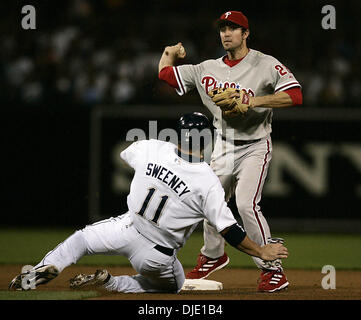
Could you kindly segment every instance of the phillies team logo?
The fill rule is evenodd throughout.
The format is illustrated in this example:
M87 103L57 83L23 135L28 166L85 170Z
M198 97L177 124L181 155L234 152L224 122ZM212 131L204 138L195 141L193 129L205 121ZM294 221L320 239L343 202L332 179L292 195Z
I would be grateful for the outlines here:
M230 14L231 16L231 12L226 12L225 15L225 19L227 19Z
M241 90L245 92L251 96L254 97L255 95L252 89L250 88L242 88L240 84L239 83L231 82L224 82L216 80L214 77L210 76L204 76L201 80L201 84L203 85L207 95L209 91L212 90L216 88L228 88L228 87L237 89Z

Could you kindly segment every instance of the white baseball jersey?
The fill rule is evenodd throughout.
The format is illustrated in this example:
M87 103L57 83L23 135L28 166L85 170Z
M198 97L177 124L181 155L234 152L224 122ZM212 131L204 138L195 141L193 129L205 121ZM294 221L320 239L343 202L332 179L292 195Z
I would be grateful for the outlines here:
M187 162L177 155L176 146L171 143L152 139L135 142L122 152L121 157L136 171L130 187L130 192L127 199L128 209L132 216L134 225L139 232L154 243L170 248L181 248L199 222L206 218L219 232L230 226L236 222L224 199L224 191L217 176L213 172L209 165L203 162L197 163Z
M254 97L267 95L286 90L295 87L301 87L299 83L291 72L286 67L273 57L252 49L248 53L239 63L232 67L229 66L223 62L223 58L208 60L196 65L183 65L172 67L178 84L177 94L182 95L195 88L198 90L203 103L212 113L214 117L213 123L219 133L227 137L227 129L234 129L234 137L228 135L230 139L245 140L250 140L262 138L271 132L272 108L262 108L258 107L250 110L246 113L244 117L236 117L231 119L223 120L220 108L216 106L207 94L210 90L219 87L233 87L244 91Z

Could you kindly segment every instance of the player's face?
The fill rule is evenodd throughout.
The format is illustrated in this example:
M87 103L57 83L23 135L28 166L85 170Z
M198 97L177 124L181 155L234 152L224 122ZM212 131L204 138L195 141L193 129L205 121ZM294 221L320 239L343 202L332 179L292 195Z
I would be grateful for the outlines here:
M220 35L221 41L223 46L226 51L232 51L238 48L242 48L244 44L245 35L240 27L237 27L233 25L225 25L220 28Z

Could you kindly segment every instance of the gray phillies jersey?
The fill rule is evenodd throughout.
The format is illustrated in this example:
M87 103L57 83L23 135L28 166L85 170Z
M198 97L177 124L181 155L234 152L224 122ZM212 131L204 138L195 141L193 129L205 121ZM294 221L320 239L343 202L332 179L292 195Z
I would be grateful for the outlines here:
M177 94L182 95L196 87L203 103L212 113L214 117L213 123L219 133L232 139L246 140L250 140L262 138L271 132L272 112L272 108L258 108L250 109L244 116L240 116L226 120L222 118L222 114L220 108L216 106L207 94L210 90L219 87L233 87L244 91L254 97L267 95L286 90L295 87L300 87L299 83L291 72L275 58L252 49L247 54L237 65L231 67L224 63L223 57L217 59L208 60L196 65L183 65L172 67L178 84Z
M155 243L167 247L176 249L181 248L199 222L206 218L219 232L237 222L234 218L224 199L224 191L217 176L213 172L209 165L203 162L199 163L191 163L184 160L176 154L176 146L172 143L152 139L134 142L120 154L121 158L127 162L135 171L127 201L129 211L132 217L135 228L145 237Z

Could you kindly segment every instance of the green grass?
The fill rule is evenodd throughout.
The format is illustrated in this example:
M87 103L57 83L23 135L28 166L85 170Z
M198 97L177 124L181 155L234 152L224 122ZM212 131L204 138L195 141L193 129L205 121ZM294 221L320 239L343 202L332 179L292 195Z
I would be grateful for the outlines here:
M289 249L290 255L288 259L284 260L284 267L291 269L320 269L325 265L332 265L337 269L361 269L361 234L313 234L293 233L291 234L274 234L273 236L283 237L286 241L286 245ZM35 264L41 260L45 254L73 233L71 229L59 230L19 229L0 229L0 264ZM203 237L201 232L195 232L187 242L184 248L179 251L178 256L184 267L193 267L200 249L203 243ZM99 255L84 257L77 263L81 265L106 265L110 266L121 265L130 265L126 258L117 256L110 256ZM226 250L231 259L229 267L233 267L254 268L255 266L251 257L240 252L228 245Z
M0 300L78 300L97 297L99 294L95 291L37 291L0 291Z
M36 264L44 257L46 253L53 249L60 243L73 233L75 231L68 229L51 230L49 229L44 230L36 229L0 229L0 264ZM129 264L128 260L124 257L116 256L97 255L95 256L84 256L77 264L84 265L120 265Z
M295 233L293 234L274 234L274 236L283 237L291 255L283 263L286 269L311 269L320 270L325 265L333 265L336 269L361 270L361 234L309 234ZM35 264L41 260L45 254L73 233L71 229L50 230L30 229L0 229L0 264ZM0 291L0 300L78 300L97 297L99 292L93 291L39 291L35 290L22 292ZM184 267L188 268L194 266L196 258L203 243L203 234L196 231L187 242L184 248L179 251L178 256ZM97 255L84 257L77 264L82 265L103 265L107 266L130 265L125 257ZM255 268L252 258L227 245L226 250L231 260L228 268Z
M290 254L288 258L283 261L284 268L293 269L320 269L325 265L332 265L337 269L361 269L361 234L305 234L299 233L287 234L283 233L281 234L273 234L273 236L284 238ZM179 253L179 258L184 266L193 266L195 262L195 258L203 242L202 233L194 233L184 247ZM229 267L233 267L254 268L254 264L253 259L249 256L240 252L227 244L226 251L230 258L230 262Z

